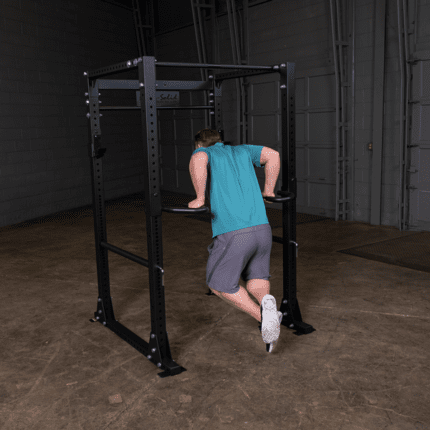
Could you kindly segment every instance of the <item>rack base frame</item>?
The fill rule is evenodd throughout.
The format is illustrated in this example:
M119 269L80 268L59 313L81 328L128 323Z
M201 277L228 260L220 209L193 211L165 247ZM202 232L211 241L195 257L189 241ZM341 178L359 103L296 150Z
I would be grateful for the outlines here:
M283 203L283 238L273 236L273 241L283 245L283 295L280 310L283 314L282 326L296 330L295 335L309 334L315 330L312 326L303 322L296 294L296 262L298 247L296 240L296 206L297 184L295 174L295 63L289 63L272 66L248 66L174 63L157 63L154 57L148 56L85 73L88 85L89 153L91 169L98 290L97 309L90 321L101 323L115 333L142 354L157 367L164 371L157 375L162 378L177 375L187 370L172 359L168 334L166 327L161 212L196 214L210 213L207 207L192 209L187 207L175 208L162 206L158 146L156 92L158 85L156 79L156 67L204 67L214 69L222 68L239 70L216 75L212 73L207 82L180 81L167 81L169 89L209 91L210 104L214 107L210 117L211 127L222 132L221 101L222 94L221 87L223 80L268 73L279 73L282 108L282 189L277 194L281 197L265 198L270 201ZM145 178L145 203L148 259L144 259L117 247L107 242L106 218L103 177L103 158L107 149L102 147L100 120L99 91L103 88L113 88L136 89L140 91ZM115 319L110 291L108 250L148 268L150 292L151 326L149 342L145 341ZM133 68L138 67L139 81L101 81L100 77Z

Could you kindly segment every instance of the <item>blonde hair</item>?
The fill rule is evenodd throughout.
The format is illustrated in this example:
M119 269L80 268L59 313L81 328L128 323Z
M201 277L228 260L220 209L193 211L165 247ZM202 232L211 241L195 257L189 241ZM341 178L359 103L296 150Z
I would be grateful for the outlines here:
M195 136L195 142L196 148L200 143L203 147L207 148L214 145L218 142L221 142L221 137L218 131L207 128L199 131Z

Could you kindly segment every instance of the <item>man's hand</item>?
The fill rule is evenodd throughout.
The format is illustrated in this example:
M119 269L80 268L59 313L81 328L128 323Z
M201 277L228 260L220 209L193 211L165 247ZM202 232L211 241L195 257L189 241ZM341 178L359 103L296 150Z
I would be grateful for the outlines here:
M191 208L198 208L202 206L204 206L205 200L203 199L196 199L190 202L189 201L188 207Z

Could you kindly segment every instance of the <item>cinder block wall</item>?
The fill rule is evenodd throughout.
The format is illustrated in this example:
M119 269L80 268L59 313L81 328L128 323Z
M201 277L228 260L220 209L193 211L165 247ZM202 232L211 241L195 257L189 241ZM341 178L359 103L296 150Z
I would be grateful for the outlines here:
M0 171L0 226L10 225L61 211L91 204L91 183L88 150L88 124L85 100L86 82L82 72L135 58L138 54L132 12L97 0L82 1L28 0L0 0ZM273 64L286 59L296 62L297 71L333 65L329 2L322 0L313 0L289 2L275 0L250 8L250 64ZM370 222L371 171L371 153L365 149L372 139L374 27L374 0L356 0L356 40L355 185L355 220ZM143 182L142 154L143 148L139 112L105 112L101 122L104 145L109 148L104 160L105 198L109 199L141 191ZM399 97L400 75L399 67L396 0L387 0L386 66L382 202L382 224L397 226L397 206L399 151ZM158 59L168 61L198 61L193 27L158 36ZM228 81L224 87L223 104L225 140L236 141L235 81ZM418 0L419 16L418 49L423 50L430 45L430 29L424 25L430 9L424 0ZM219 17L220 33L220 63L232 63L227 16ZM166 70L160 79L199 79L198 71ZM137 71L115 75L124 79L137 79ZM121 95L124 105L129 100L135 103L135 94Z
M132 12L98 0L70 0L66 1L46 0L0 0L0 197L0 226L6 226L65 210L88 205L92 203L90 167L88 152L88 126L86 98L86 79L83 72L138 57L138 51ZM141 146L140 114L133 112L105 112L101 123L104 142L109 149L104 159L106 199L140 191L143 170L135 154ZM137 73L125 72L108 78L137 79ZM129 96L136 103L134 94Z

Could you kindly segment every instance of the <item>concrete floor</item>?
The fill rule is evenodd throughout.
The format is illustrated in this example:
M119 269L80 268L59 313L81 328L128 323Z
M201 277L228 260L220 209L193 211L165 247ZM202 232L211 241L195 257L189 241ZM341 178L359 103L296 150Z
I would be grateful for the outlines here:
M429 274L336 252L341 249L402 236L398 229L331 220L298 225L297 295L303 319L317 330L309 335L297 336L283 326L278 346L272 354L267 353L255 320L216 297L206 295L205 278L208 246L212 239L210 224L180 215L162 212L167 327L173 359L188 370L179 375L162 379L157 376L160 371L141 354L107 328L89 321L97 308L97 279L92 209L74 219L66 218L22 228L1 228L0 259L1 274L0 425L1 430L24 429L92 429L195 429L410 430L430 428L429 309ZM148 273L146 268L109 252L111 292L116 319L148 342L150 329ZM140 210L117 206L107 208L108 242L147 259L145 214ZM273 242L271 262L271 292L280 304L282 289L282 245ZM273 228L273 235L282 236L282 228Z

